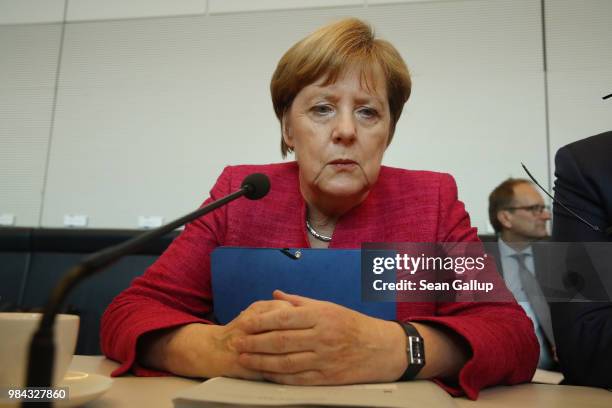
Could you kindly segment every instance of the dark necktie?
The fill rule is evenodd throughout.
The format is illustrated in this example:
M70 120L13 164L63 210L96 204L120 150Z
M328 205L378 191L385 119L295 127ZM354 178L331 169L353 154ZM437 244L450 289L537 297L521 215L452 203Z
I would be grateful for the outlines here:
M533 310L548 341L554 346L554 339L550 311L549 307L539 285L535 277L527 268L525 262L525 258L531 254L519 253L510 256L517 261L519 268L519 276L522 287Z

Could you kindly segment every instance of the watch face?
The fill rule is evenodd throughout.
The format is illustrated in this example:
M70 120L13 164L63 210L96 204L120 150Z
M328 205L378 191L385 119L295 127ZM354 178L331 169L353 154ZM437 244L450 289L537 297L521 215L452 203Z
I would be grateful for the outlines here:
M409 335L408 338L409 355L410 359L410 365L424 366L425 362L424 345L422 337Z
M416 328L412 324L405 322L399 322L398 322L405 332L407 337L407 344L406 349L408 360L408 364L406 370L400 378L400 381L408 381L414 379L425 364L425 352L424 339L419 334Z

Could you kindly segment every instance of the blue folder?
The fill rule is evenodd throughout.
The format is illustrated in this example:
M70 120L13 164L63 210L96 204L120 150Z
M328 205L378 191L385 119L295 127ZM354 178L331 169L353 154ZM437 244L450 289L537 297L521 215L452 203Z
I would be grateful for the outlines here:
M271 300L274 289L315 299L330 301L374 317L389 320L396 319L396 306L394 302L363 302L361 296L361 251L357 249L294 249L288 250L265 248L219 247L213 251L211 258L212 284L214 313L219 323L225 324L231 321L252 303L259 300Z

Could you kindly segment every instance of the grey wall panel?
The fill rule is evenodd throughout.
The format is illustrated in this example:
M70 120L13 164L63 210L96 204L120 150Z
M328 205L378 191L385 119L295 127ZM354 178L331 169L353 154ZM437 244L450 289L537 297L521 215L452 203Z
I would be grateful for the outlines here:
M551 159L559 147L579 139L612 129L612 99L602 100L603 96L612 93L612 2L607 0L556 0L546 2L546 26L548 65L551 147Z
M546 156L539 0L472 1L411 3L379 6L226 14L197 17L68 24L59 90L56 123L43 221L43 226L61 226L63 214L76 213L89 215L91 227L135 227L137 215L161 215L168 219L194 208L205 196L223 166L232 163L258 163L278 161L279 129L269 100L268 81L281 54L298 39L331 19L351 15L371 21L378 33L392 41L404 55L414 74L414 94L397 129L397 138L389 150L384 163L404 167L449 171L457 177L461 195L474 219L474 224L485 230L487 192L508 175L522 176L519 163L522 159L538 174L546 174Z
M168 220L201 204L224 165L240 163L262 163L279 161L279 127L273 112L269 96L269 79L280 56L296 40L334 17L359 14L363 8L217 15L212 16L67 24L59 88L54 141L52 149L43 222L43 226L61 226L64 213L88 214L93 227L136 227L137 215L162 215Z
M102 20L133 18L162 17L164 16L183 15L190 15L205 14L207 6L207 0L181 0L177 1L159 0L107 0L103 1L93 0L75 0L68 2L67 21L79 21Z
M63 20L65 4L67 0L0 0L0 25L5 24L45 23L61 23Z
M14 214L18 226L38 226L50 130L55 80L61 33L61 24L38 24L36 25L14 25L0 26L0 54L4 56L0 61L0 213Z
M506 177L526 177L519 163L525 162L535 174L546 180L547 169L543 64L539 0L510 0L487 1L472 1L411 3L368 8L369 19L381 35L396 45L406 60L413 75L413 94L398 125L395 138L387 153L385 163L400 167L445 171L455 175L459 188L459 197L465 202L473 222L483 233L488 232L487 201L489 192Z
M263 163L281 160L278 149L279 129L269 99L269 79L281 54L301 37L334 18L351 15L369 20L379 34L396 45L410 66L415 86L384 162L393 166L448 171L457 177L460 194L480 231L486 231L486 198L493 186L508 176L524 177L519 163L523 161L546 183L547 159L543 57L539 0L459 0L396 3L351 7L225 13L203 16L67 23L42 224L51 227L62 226L63 214L89 214L91 227L135 227L138 215L160 215L168 220L200 204L224 165L235 163ZM0 212L17 213L19 225L35 225L39 212L47 145L53 93L54 66L61 26L24 26L22 33L14 26L1 27L0 45L5 55L17 56L0 62L0 128L0 192ZM600 98L611 91L609 1L547 1L548 72L551 148L611 127L612 107ZM106 18L139 17L126 13ZM117 3L119 11L128 9Z
M329 7L365 5L366 0L260 0L256 1L248 0L208 0L209 6L209 13L213 14L220 13L236 13L258 11L278 10L289 9L299 9L325 7Z
M392 4L397 3L401 3L422 2L435 2L446 1L444 2L453 1L471 1L469 0L366 0L367 4L370 5Z

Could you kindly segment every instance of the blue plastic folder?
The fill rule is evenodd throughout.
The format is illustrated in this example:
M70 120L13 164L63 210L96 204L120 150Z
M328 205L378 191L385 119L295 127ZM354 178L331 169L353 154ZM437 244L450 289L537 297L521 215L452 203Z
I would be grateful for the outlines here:
M327 300L374 317L389 320L396 319L396 306L394 302L362 302L361 297L361 253L359 249L292 249L220 247L213 251L211 261L214 313L219 323L226 324L232 320L255 301L272 299L272 293L276 288L286 292L320 300Z

